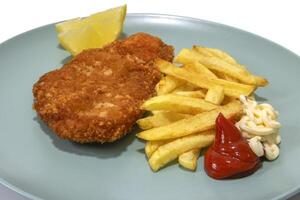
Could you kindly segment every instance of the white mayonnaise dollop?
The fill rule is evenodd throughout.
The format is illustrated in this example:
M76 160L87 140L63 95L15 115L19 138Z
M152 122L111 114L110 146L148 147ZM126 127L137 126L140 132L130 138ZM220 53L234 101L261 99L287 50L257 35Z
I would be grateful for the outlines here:
M281 141L281 138L279 134L279 130L281 125L277 120L278 116L278 112L269 104L265 103L259 104L256 101L241 95L240 100L243 104L243 110L244 114L240 120L240 121L236 123L236 127L240 130L243 136L248 139L248 143L255 154L260 157L265 156L268 160L272 160L276 159L279 155L279 149L278 145Z

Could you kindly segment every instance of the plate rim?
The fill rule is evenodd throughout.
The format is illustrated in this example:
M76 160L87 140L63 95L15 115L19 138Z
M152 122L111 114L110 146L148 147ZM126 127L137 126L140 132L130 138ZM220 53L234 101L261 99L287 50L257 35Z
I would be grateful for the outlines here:
M267 41L274 46L283 50L296 57L300 60L300 56L294 52L287 48L271 40L259 35L239 28L221 23L216 22L203 19L196 18L185 16L168 14L152 13L127 13L125 20L128 16L129 18L136 17L146 17L165 18L178 20L185 21L194 21L206 24L234 30L242 34L246 34L253 37L258 39ZM6 180L0 177L0 184L18 194L24 197L34 200L44 200L39 197L23 190L10 183ZM44 25L25 31L10 38L0 43L0 47L11 41L35 30L42 29L48 26L53 25L62 21L51 23ZM271 199L271 200L275 200L284 199L291 197L300 192L300 184L287 191Z

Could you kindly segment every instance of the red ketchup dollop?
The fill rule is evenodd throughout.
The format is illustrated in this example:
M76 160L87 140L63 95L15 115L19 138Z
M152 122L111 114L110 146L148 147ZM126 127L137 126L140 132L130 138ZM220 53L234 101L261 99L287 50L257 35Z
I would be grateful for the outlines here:
M240 131L236 128L232 122L224 117L221 112L216 119L216 134L214 143L208 150L205 154L204 161L204 167L207 174L211 177L216 179L237 178L249 175L256 171L261 165L260 160L256 155L251 149L247 142L241 135Z

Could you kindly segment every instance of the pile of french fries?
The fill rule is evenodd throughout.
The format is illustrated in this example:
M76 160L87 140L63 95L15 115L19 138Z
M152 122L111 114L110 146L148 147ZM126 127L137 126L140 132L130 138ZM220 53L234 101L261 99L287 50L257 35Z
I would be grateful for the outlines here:
M179 164L183 167L190 170L195 170L197 166L197 161L201 150L211 144L214 140L215 130L215 120L220 112L227 118L238 116L242 114L242 106L238 99L241 95L249 96L255 91L257 87L265 86L269 83L266 79L252 74L243 66L228 54L218 49L202 47L203 46L195 46L191 49L182 49L174 61L181 66L160 59L156 60L155 64L161 72L165 75L156 87L157 96L148 100L142 105L142 109L149 111L153 114L137 121L138 125L143 131L137 134L137 137L146 140L145 152L149 160L149 164L153 171L157 171L171 161L178 159Z

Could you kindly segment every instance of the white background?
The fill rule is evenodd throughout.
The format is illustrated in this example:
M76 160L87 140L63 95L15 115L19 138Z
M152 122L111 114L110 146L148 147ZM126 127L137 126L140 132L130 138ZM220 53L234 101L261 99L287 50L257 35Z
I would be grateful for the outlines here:
M116 0L112 1L90 0L0 0L5 2L5 4L1 3L0 10L0 22L1 26L0 33L0 42L1 42L23 32L46 24L80 16L85 16L98 11L115 6L127 3L129 13L145 12L152 13L161 13L188 16L222 23L243 29L267 38L291 50L300 56L300 9L298 0L226 0L194 0L169 1L165 0Z
M118 0L112 1L90 0L23 0L2 0L0 7L0 43L12 37L21 33L43 25L81 16L85 16L104 9L127 3L128 9L128 13L159 13L186 16L208 20L217 22L240 28L264 37L269 39L283 46L300 55L300 9L298 0L225 0L205 0L194 0L169 1L165 0L130 0L124 1ZM5 199L22 200L24 199L0 185L0 199ZM300 195L298 195L292 200L300 200Z

